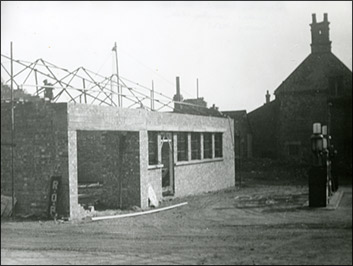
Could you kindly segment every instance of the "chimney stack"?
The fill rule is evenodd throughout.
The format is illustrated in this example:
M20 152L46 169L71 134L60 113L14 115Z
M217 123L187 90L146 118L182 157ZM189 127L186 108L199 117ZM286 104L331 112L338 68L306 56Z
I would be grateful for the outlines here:
M183 98L180 92L180 80L178 76L176 78L176 93L173 97L173 101L178 102L184 101L183 100ZM182 107L181 104L177 103L174 103L174 111L179 112L177 111L181 111Z
M316 22L316 14L312 14L312 23L315 24Z
M329 27L328 14L324 12L324 17L322 22L317 22L316 19L316 14L312 14L312 24L310 24L311 28L311 35L312 39L311 44L311 49L312 53L326 53L331 52L331 42L329 36Z
M180 94L180 80L178 76L176 78L176 101L180 101L181 100L180 97L181 99Z

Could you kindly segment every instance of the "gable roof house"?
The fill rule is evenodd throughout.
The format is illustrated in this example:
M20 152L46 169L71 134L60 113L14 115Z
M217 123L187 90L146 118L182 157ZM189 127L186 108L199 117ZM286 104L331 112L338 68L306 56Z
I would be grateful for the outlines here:
M274 93L276 99L267 103L248 114L250 124L253 130L253 144L255 156L294 159L311 163L310 137L312 133L312 125L317 122L328 126L329 135L333 138L331 142L338 151L337 157L342 166L351 172L352 148L352 71L341 62L331 51L331 43L329 35L329 24L328 17L325 12L323 22L316 22L316 14L312 14L311 33L311 52L304 60L277 88Z

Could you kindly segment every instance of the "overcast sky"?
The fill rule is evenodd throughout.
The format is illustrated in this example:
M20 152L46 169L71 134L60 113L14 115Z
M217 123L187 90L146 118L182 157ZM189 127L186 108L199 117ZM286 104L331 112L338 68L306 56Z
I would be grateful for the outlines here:
M181 90L184 98L196 98L196 78L199 79L200 96L205 98L209 107L214 103L222 110L245 110L249 112L264 104L266 90L270 91L272 101L274 91L288 76L310 53L311 32L310 27L312 13L316 13L318 22L323 21L323 13L328 13L333 53L350 69L352 69L352 1L338 2L219 2L93 2L31 2L1 1L1 54L10 55L10 41L13 41L14 59L32 61L41 58L59 66L72 70L81 66L109 77L113 71L114 58L111 49L117 41L119 61L119 75L150 87L153 79L155 89L172 97L175 93L175 77L180 76Z

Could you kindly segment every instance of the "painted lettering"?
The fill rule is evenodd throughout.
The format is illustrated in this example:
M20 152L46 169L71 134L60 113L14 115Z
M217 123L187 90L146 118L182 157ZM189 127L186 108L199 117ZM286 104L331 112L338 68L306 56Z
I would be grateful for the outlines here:
M56 180L54 180L52 186L53 184L52 188L55 190L59 189L58 188L58 184L60 183Z
M57 194L55 193L53 194L52 194L51 198L52 202L56 202L57 198Z
M52 215L56 213L56 206L54 205L55 206L50 206L50 214Z

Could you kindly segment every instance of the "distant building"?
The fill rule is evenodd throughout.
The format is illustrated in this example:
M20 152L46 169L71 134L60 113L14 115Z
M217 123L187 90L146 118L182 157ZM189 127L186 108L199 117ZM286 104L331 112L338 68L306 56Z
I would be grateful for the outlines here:
M222 114L234 120L234 130L233 128L235 151L234 149L235 154L235 158L239 159L248 158L252 157L253 142L252 144L252 132L249 124L248 117L246 110L239 110L237 111L222 111Z
M319 122L323 125L328 125L329 132L332 137L332 143L338 151L338 160L343 168L351 172L352 166L352 71L345 66L331 51L331 42L329 36L329 21L326 13L322 22L316 22L316 14L313 14L311 28L311 53L288 77L275 91L275 98L271 103L267 94L266 99L266 104L249 113L248 116L253 135L253 151L255 156L265 157L298 159L309 162L311 154L310 141L313 123Z
M185 99L184 101L183 97L180 92L180 81L179 77L176 77L176 93L173 98L174 102L175 100L174 107L174 112L179 113L198 115L213 116L219 117L223 117L222 112L221 114L218 109L219 108L214 105L210 108L207 107L207 103L202 96L194 99Z
M39 101L41 100L39 96L34 96L27 93L22 89L18 88L16 89L14 88L12 97L15 102L19 102L30 101L32 102ZM7 102L11 101L11 88L2 81L1 82L1 101L3 102Z

